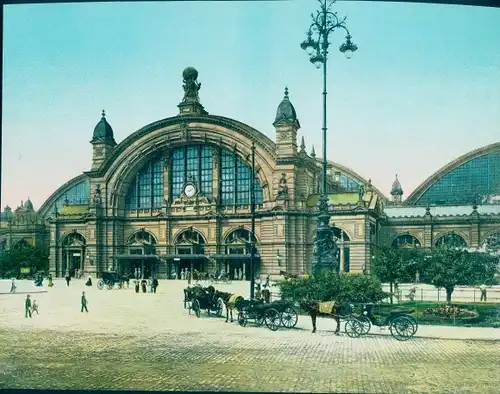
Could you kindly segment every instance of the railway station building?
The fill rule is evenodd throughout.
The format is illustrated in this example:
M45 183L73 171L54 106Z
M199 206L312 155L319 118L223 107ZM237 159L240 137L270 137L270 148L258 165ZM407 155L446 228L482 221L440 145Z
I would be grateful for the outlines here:
M251 248L254 248L254 262L257 275L278 274L281 270L293 273L309 272L311 268L321 172L321 158L316 156L314 150L306 150L305 138L300 134L300 123L287 89L277 107L275 119L270 119L275 131L273 140L249 125L227 117L209 114L201 104L196 70L188 67L183 74L185 94L174 116L149 124L131 134L118 144L115 140L113 129L104 112L93 131L89 128L93 153L86 172L79 174L60 187L37 209L29 198L14 210L7 206L1 212L0 248L5 249L35 246L50 250L50 270L55 277L80 269L98 276L104 271L113 270L129 273L139 268L144 277L171 278L185 268L206 272L224 269L233 276L238 273L248 280ZM367 179L339 163L329 161L327 183L333 225L339 248L338 258L341 271L370 273L372 256L378 246L430 248L445 243L473 248L496 249L500 247L500 142L470 152L435 172L405 199L400 181L396 176L388 197ZM255 233L251 231L251 198L255 198Z

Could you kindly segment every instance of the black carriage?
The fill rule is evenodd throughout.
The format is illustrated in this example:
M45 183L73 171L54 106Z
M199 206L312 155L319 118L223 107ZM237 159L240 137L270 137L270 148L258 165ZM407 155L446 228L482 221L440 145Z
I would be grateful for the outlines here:
M224 304L223 299L215 297L215 289L211 286L204 288L200 286L194 286L196 287L184 289L184 307L189 308L189 312L193 311L198 318L201 316L201 310L207 310L208 315L213 314L218 317L222 316Z
M101 290L106 286L108 290L112 289L117 283L119 288L123 287L124 278L116 272L112 272L108 271L109 272L103 272L100 279L98 279L97 283L97 287L100 291Z
M243 300L236 306L238 310L238 322L242 327L246 326L249 320L254 320L255 324L259 326L266 325L270 330L275 331L281 326L281 313L270 304L266 304L260 300Z
M395 308L379 304L377 307L372 303L362 304L361 314L346 322L345 331L349 337L357 337L368 334L372 325L383 328L388 327L392 336L399 341L405 341L410 339L414 336L418 329L418 324L415 318L411 314L415 310L406 308Z
M298 321L298 314L294 308L294 304L288 301L281 300L277 300L268 304L269 307L275 309L279 312L280 316L281 325L286 328L293 328L297 325Z

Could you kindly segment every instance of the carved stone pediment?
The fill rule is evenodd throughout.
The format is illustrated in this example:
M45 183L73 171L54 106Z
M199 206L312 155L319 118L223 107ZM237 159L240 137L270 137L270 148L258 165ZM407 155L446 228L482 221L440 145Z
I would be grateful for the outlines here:
M212 204L212 199L211 199L206 196L201 194L197 194L196 196L190 198L183 193L178 197L178 198L173 201L173 205L186 205L190 206L199 205L208 205Z

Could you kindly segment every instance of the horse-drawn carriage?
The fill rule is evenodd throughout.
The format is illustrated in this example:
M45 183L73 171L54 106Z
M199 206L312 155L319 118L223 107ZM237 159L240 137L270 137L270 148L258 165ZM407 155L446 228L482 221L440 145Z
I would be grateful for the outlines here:
M106 286L108 290L112 289L117 283L119 288L122 288L123 286L124 281L126 281L126 278L114 271L107 271L109 272L104 272L102 273L102 277L98 279L97 283L97 287L100 291L101 290Z
M238 314L238 322L242 327L246 326L249 320L254 320L255 324L259 326L266 325L270 330L275 331L281 326L281 315L279 311L273 308L271 304L267 304L260 300L242 300L237 304Z
M218 317L222 316L224 305L224 303L222 299L216 295L215 289L212 285L205 288L200 286L195 286L193 287L184 289L184 307L189 309L189 313L194 312L198 318L200 317L202 309L207 311L208 315L213 314Z
M406 308L394 308L390 305L367 303L362 305L361 314L354 316L349 325L346 323L345 331L349 337L357 337L368 334L372 326L376 326L382 328L388 327L392 336L399 341L405 341L410 339L414 336L418 329L418 324L411 314L415 310Z

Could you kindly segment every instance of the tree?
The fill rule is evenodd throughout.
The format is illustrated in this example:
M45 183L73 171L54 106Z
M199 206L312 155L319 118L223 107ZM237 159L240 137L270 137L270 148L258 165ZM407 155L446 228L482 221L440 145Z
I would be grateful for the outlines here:
M393 303L393 287L394 283L410 280L411 272L410 268L413 256L412 252L390 247L381 247L377 249L372 262L372 270L376 277L383 282L389 283L390 287L390 302Z
M382 285L378 279L372 276L360 274L342 274L327 272L316 274L307 278L301 278L278 282L277 285L280 289L282 299L297 302L306 299L318 301L335 301L343 303L348 302L358 303L363 302L377 302L382 300L389 295L382 290Z
M49 254L46 250L36 247L26 247L24 248L14 249L7 251L2 251L0 254L0 277L23 277L20 272L22 268L30 268L31 274L40 271L48 271L49 267Z
M427 269L426 275L428 282L439 288L443 287L446 291L446 298L447 302L451 302L452 293L457 285L467 285L472 286L477 285L481 282L487 284L495 283L495 274L498 268L498 258L485 254L475 253L471 253L466 250L445 246L441 246L431 250L430 263Z

